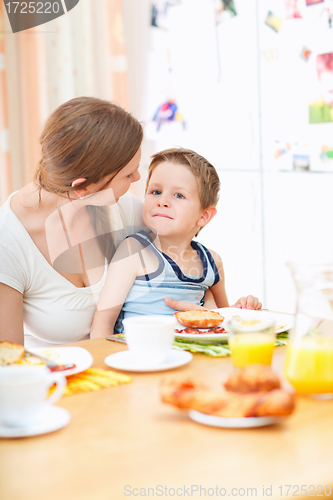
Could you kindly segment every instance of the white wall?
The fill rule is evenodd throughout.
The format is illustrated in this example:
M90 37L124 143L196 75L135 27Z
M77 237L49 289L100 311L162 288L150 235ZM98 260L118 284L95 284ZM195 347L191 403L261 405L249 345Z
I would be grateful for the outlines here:
M269 9L285 18L285 3L281 0L234 0L238 15L215 27L213 1L201 0L183 0L182 4L169 9L168 32L150 27L150 1L140 0L141 12L136 0L123 0L126 14L131 95L133 110L146 125L144 169L148 162L148 154L177 145L194 149L216 165L221 179L221 195L216 218L200 233L199 240L221 254L225 268L227 291L231 303L241 296L251 293L263 299L264 306L273 310L294 311L295 291L286 262L292 260L333 260L333 237L329 228L333 205L333 174L292 173L292 153L276 162L273 155L274 140L308 141L313 151L322 140L332 138L332 124L308 125L308 100L313 84L313 60L305 63L299 57L302 47L308 45L316 53L333 51L333 39L316 6L306 7L301 3L303 19L284 20L280 32L276 33L264 23ZM159 132L151 120L158 106L170 96L174 97L187 123L186 131L178 122L163 126ZM168 52L171 57L172 74L168 72ZM278 56L268 61L267 51ZM313 155L312 166L319 165L317 157Z

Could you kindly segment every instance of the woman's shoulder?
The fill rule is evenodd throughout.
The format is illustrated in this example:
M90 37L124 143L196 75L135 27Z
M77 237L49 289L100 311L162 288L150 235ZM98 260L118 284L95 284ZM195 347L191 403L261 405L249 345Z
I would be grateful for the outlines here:
M4 215L5 214L9 214L7 213L11 212L10 205L10 201L13 196L18 192L16 191L12 193L9 196L0 207L0 216L3 217Z
M8 234L9 233L15 233L17 230L16 226L18 221L15 215L12 211L10 205L10 200L15 193L14 191L7 199L0 208L0 245L4 240Z

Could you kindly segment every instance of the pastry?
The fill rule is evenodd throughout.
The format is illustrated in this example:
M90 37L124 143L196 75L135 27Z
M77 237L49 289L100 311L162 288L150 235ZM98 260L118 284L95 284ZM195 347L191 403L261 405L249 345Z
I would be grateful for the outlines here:
M178 312L174 314L178 321L183 325L187 327L196 328L210 328L219 326L224 320L224 317L217 312L206 310L190 310L188 311Z
M280 381L278 377L267 365L259 364L250 364L241 370L237 371L230 376L224 385L225 389L229 391L244 393L259 392L265 392L280 388Z
M236 373L231 375L225 385L228 390L210 388L197 379L187 376L180 377L174 376L163 379L161 385L162 402L168 403L181 409L194 410L205 414L228 418L260 417L265 416L285 416L291 414L295 405L295 397L293 393L280 389L280 382L276 375L266 366L258 365L251 365Z
M22 359L24 355L25 351L24 346L19 344L14 343L9 341L2 341L0 344L0 366L11 365L9 364L19 363Z

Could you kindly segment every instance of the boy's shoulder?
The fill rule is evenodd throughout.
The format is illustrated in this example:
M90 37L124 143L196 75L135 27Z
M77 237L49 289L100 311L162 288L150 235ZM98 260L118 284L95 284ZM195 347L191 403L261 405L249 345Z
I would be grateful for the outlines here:
M210 253L214 259L215 260L216 260L220 261L221 259L220 255L215 251L211 249L208 249L207 247L207 249Z
M122 256L127 255L127 256L132 255L136 253L141 252L154 246L154 239L152 235L144 230L141 230L136 233L133 233L127 236L123 240L119 246L117 252L122 254Z
M195 240L193 240L194 242L200 246L207 252L209 252L216 262L216 260L221 262L221 258L219 254L215 251L207 247L200 242Z

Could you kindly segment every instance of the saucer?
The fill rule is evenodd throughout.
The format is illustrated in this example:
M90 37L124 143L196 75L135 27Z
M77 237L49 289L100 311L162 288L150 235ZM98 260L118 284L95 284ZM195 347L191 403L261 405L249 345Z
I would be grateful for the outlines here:
M254 417L234 418L219 417L217 416L204 414L195 410L191 410L189 413L189 417L193 420L199 423L206 425L215 427L228 428L251 428L262 427L276 424L280 423L284 421L285 417L273 416Z
M167 370L181 366L191 361L193 357L191 353L184 351L171 350L171 351L167 359L161 363L152 364L146 365L137 363L133 357L132 353L128 350L127 351L123 351L112 354L106 357L104 361L109 367L118 369L120 370L136 372L150 372Z
M44 411L38 423L19 427L9 427L0 424L0 438L13 438L33 436L52 432L62 428L70 422L71 416L67 410L63 408L54 406L50 406Z

